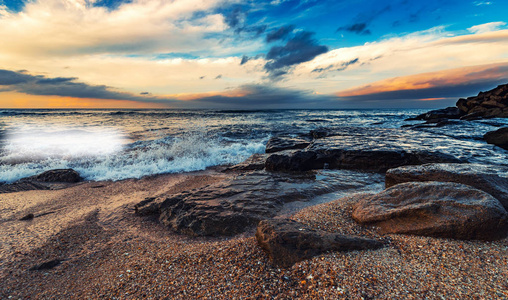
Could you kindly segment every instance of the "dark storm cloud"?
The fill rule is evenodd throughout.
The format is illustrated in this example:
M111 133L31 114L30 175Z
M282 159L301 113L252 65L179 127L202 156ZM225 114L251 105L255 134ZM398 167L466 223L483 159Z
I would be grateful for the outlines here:
M243 65L249 61L249 60L256 59L264 57L264 54L259 54L253 57L249 57L245 55L243 56L241 60L240 65Z
M215 79L218 80L216 79L221 79L222 78L222 74L220 74L216 76Z
M4 86L1 91L13 91L33 95L60 96L64 97L85 98L138 101L143 102L152 102L159 103L174 100L172 99L164 99L153 97L139 96L128 93L115 91L109 87L104 85L90 85L80 82L76 82L77 78L73 77L60 77L50 78L39 75L31 75L26 72L17 72L0 69L0 85Z
M237 7L225 15L224 19L227 25L233 29L235 33L239 34L243 32L244 33L252 33L257 36L262 34L266 31L267 25L247 25L246 22L247 16L247 12L240 8L241 7Z
M313 72L317 72L319 73L332 70L335 71L341 71L345 70L351 65L353 65L359 63L359 58L356 58L351 60L337 65L338 64L333 64L328 66L324 68L317 68L312 71Z
M274 30L268 33L266 37L266 42L269 43L274 41L283 40L294 30L294 26L292 25L288 25L290 26L283 26L276 30Z
M286 73L291 66L312 60L319 55L328 52L328 47L323 45L319 45L317 41L313 37L313 32L303 31L298 33L287 41L287 43L283 46L273 46L265 57L270 61L265 64L265 70L269 73L271 77L277 77Z

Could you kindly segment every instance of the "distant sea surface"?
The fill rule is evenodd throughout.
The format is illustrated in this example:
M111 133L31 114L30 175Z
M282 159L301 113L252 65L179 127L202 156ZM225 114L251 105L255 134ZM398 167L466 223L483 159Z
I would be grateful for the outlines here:
M0 182L10 182L48 170L60 168L73 168L88 180L118 180L158 174L197 171L213 166L238 163L255 153L262 153L269 138L276 135L298 135L319 128L339 129L349 126L367 128L399 128L403 125L421 123L403 121L427 110L280 110L238 111L198 110L159 110L0 110ZM432 145L435 150L464 158L472 162L496 164L506 164L508 152L485 143L482 139L483 134L508 124L506 118L474 121L458 121L453 124L437 128L402 129L414 131L415 141L403 140L402 144L421 144ZM419 130L433 133L422 141L418 136Z

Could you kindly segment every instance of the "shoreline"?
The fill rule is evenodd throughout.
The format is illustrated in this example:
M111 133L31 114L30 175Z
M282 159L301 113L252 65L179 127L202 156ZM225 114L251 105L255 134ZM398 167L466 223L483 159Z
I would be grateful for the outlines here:
M228 237L189 237L173 233L150 217L134 216L133 205L149 196L175 193L200 187L225 179L228 175L209 170L187 174L170 174L116 182L88 182L60 190L28 191L0 195L3 235L0 274L0 297L47 299L58 298L114 298L118 299L159 298L221 298L225 299L268 298L280 299L293 298L385 299L402 298L508 298L508 238L493 242L467 241L390 234L381 236L369 229L356 224L350 217L351 203L345 198L289 212L290 218L325 231L379 238L387 243L387 247L377 250L326 253L284 269L271 264L266 253L256 244L253 228L241 234ZM33 267L55 259L60 263L52 269L29 271ZM45 211L54 211L28 221L18 221L19 217L28 212L39 213Z

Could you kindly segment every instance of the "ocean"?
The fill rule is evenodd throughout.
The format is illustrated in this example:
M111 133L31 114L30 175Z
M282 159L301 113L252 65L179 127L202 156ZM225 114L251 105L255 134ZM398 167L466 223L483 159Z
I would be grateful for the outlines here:
M261 110L249 111L205 110L141 110L95 109L91 110L75 109L29 109L10 110L0 110L0 182L8 183L52 169L69 168L76 169L85 180L119 180L168 173L192 172L219 165L229 165L239 163L255 153L263 153L270 137L278 135L298 135L320 128L340 129L346 127L377 128L400 128L404 125L422 123L417 121L404 121L426 111L417 109L355 110ZM404 128L400 129L414 132L414 140L402 139L400 145L415 148L429 145L435 150L478 163L506 165L508 152L502 149L485 143L482 139L483 134L508 124L505 118L471 121L455 121L446 126L433 128Z

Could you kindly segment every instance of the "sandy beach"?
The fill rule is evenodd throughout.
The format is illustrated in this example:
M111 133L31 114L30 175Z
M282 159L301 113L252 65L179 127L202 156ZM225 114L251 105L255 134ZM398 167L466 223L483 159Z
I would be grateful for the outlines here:
M134 214L133 205L149 196L171 194L204 186L224 179L226 175L210 170L187 174L165 175L114 182L86 182L61 190L26 191L0 194L1 227L0 298L5 299L201 299L465 299L508 299L508 239L493 242L467 241L390 234L382 236L367 228L359 226L351 218L352 197L305 208L289 217L324 231L378 238L386 244L384 248L376 250L327 253L296 264L289 268L281 268L271 264L266 253L256 243L253 227L240 235L219 238L203 237L193 238L173 233L150 217L139 217ZM60 263L51 269L29 270L53 259ZM28 221L18 220L29 212L36 217Z

